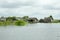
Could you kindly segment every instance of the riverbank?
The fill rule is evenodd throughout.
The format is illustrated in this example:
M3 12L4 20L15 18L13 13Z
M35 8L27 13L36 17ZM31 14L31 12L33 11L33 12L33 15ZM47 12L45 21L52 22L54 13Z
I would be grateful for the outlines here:
M5 26L10 25L23 26L27 25L27 24L40 23L60 23L60 20L55 19L51 16L47 17L44 17L44 19L39 19L38 21L38 18L34 17L25 16L21 17L17 17L11 16L13 17L0 17L0 26Z
M0 22L0 26L9 26L9 25L15 25L15 26L24 26L28 24L34 24L34 23L28 23L29 22L23 21L23 20L18 20L18 21L11 22L11 21L4 21L4 22ZM59 21L55 20L49 23L60 23ZM38 22L39 24L40 22ZM36 23L35 24L36 24Z

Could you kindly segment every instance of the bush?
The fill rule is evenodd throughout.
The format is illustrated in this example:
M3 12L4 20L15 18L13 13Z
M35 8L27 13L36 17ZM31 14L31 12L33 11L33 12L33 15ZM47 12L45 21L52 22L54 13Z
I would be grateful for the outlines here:
M23 20L19 20L15 22L15 25L19 26L23 26L27 24L28 23Z
M9 21L3 21L5 22L0 22L0 26L6 26L11 24L11 22Z

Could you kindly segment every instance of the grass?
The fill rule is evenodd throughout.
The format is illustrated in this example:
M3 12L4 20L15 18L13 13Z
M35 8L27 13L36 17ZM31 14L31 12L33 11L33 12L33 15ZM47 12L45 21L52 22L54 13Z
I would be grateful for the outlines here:
M15 22L10 21L6 21L2 22L0 20L0 26L4 26L13 25L19 26L23 26L27 24L28 23L23 20L19 20L17 21L13 21Z
M60 21L58 20L53 20L52 23L60 23Z
M11 24L11 22L9 21L3 21L5 22L0 22L0 26L6 26Z

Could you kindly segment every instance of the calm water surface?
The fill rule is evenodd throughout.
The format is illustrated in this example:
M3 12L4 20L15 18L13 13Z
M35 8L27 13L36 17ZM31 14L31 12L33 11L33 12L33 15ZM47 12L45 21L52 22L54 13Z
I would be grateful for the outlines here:
M39 24L30 24L26 26L20 26L22 27L14 26L10 26L4 27L0 27L0 40L60 40L60 24L59 23L57 24L53 23L55 24L49 24L51 23L46 24L40 23L42 24L37 23Z

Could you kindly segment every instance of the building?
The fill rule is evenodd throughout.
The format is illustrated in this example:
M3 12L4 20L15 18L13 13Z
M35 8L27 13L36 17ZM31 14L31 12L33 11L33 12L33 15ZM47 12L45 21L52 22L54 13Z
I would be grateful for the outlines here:
M6 17L0 17L0 21L6 21Z

